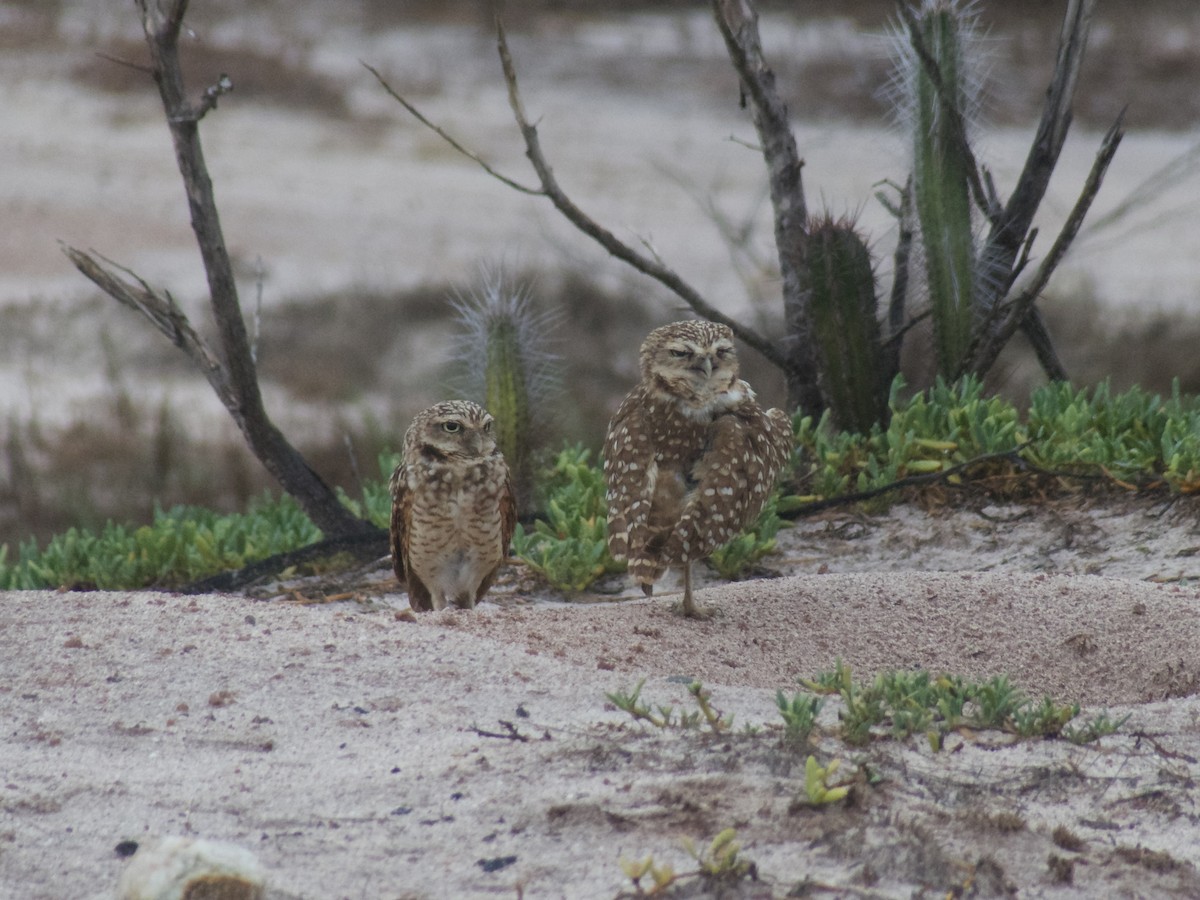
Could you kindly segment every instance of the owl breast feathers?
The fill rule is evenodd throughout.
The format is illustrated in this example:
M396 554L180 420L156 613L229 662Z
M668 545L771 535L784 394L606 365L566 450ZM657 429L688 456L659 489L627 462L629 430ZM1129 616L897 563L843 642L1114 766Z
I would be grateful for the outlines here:
M644 342L641 355L642 380L624 400L611 422L606 439L604 471L607 484L609 549L615 560L627 560L630 574L645 587L653 584L667 567L689 565L731 540L758 516L790 458L793 438L789 417L781 409L762 410L750 386L739 378L730 329L713 323L688 321L657 328Z
M405 436L403 459L390 479L393 502L390 537L396 576L405 581L413 610L440 610L451 604L470 609L485 596L507 554L517 515L509 471L492 435L492 418L481 406L463 401L449 401L433 405L416 416Z

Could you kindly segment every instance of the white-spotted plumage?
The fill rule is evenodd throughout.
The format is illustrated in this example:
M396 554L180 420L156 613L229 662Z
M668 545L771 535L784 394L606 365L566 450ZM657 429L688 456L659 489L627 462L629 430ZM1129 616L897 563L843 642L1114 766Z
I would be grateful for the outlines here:
M615 559L627 561L630 574L648 593L667 567L681 566L685 575L683 611L695 616L690 584L690 565L735 537L758 516L790 458L793 441L790 420L781 409L762 410L750 386L741 380L730 328L704 321L681 321L655 329L643 342L640 354L641 381L624 400L610 423L605 443L604 470L607 485L609 550Z
M406 433L402 461L393 473L390 482L393 504L390 535L394 567L398 578L405 581L413 610L440 610L449 605L471 608L485 596L507 554L516 519L516 507L509 470L492 434L492 417L482 407L468 401L442 401L417 414Z

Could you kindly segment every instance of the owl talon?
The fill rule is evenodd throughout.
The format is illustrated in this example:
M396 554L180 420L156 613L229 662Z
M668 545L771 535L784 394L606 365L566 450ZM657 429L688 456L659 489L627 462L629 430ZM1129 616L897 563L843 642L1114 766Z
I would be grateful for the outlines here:
M686 598L678 604L673 604L672 611L685 618L704 621L714 619L722 614L721 610L716 607L706 607L696 606L693 602L689 602Z

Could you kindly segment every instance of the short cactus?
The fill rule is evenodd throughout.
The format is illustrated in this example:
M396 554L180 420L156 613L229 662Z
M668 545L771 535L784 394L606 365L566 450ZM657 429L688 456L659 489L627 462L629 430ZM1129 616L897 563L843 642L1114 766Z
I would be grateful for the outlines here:
M887 369L894 356L883 352L881 330L876 317L876 282L869 250L851 222L826 216L811 223L809 228L808 265L811 293L812 332L821 375L821 391L838 428L865 433L886 417L889 386L896 373Z

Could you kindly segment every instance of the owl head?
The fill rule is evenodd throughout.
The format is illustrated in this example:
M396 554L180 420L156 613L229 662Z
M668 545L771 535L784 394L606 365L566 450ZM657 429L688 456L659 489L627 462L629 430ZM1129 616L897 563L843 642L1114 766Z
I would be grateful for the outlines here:
M493 417L482 407L470 401L442 401L427 408L415 416L405 436L405 460L427 459L431 460L468 459L481 459L496 453L496 444L493 434Z
M640 362L643 381L658 398L675 401L682 412L693 418L709 417L736 404L743 398L744 390L739 378L739 368L731 330L727 326L700 320L686 320L659 327L648 335L641 347Z

